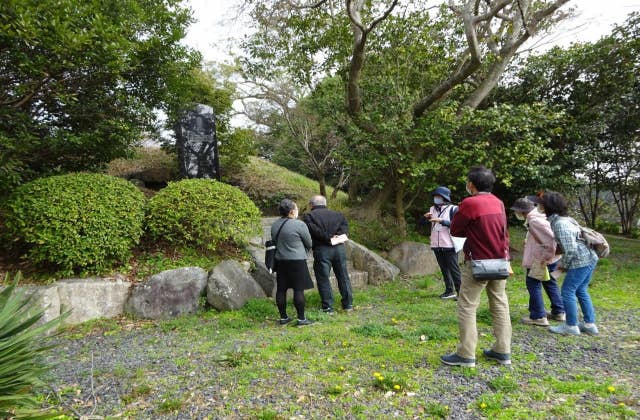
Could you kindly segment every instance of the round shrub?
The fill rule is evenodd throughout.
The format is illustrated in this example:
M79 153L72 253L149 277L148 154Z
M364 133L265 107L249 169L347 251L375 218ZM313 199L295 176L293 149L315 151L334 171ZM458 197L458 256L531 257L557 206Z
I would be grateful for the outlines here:
M166 242L173 245L192 247L214 251L223 243L232 243L236 245L245 245L249 236L258 234L260 230L260 212L253 202L238 188L217 181L204 179L187 179L171 183L150 199L147 217L147 230L153 239Z
M79 270L99 272L128 257L133 246L137 244L143 232L145 198L141 192L130 183L122 179L102 174L74 173L64 175L41 178L23 185L9 198L5 212L6 231L16 243L26 246L26 257L35 264L53 264L61 270L59 274L70 275Z

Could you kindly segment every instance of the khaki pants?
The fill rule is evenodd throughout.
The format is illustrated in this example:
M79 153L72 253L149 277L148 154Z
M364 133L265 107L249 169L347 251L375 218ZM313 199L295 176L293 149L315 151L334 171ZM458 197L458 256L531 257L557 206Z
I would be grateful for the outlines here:
M461 287L457 304L457 313L459 329L459 343L457 349L458 356L466 358L475 359L475 354L478 338L476 322L476 312L480 302L481 291L486 288L490 311L492 318L493 332L496 340L493 350L499 353L511 354L511 338L512 332L508 300L505 289L507 280L500 280L478 281L473 278L470 263L466 262L461 268Z

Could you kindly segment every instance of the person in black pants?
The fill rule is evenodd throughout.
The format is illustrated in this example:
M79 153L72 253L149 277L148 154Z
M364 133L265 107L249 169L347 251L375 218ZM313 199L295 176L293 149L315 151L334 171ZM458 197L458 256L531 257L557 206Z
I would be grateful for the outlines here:
M457 293L459 293L461 281L461 274L458 261L458 257L453 240L449 231L450 224L453 217L458 210L458 206L451 203L450 190L444 186L439 186L431 193L434 203L429 212L424 214L424 218L432 223L431 232L430 244L442 273L445 286L445 291L439 297L443 299L457 299Z
M313 284L306 261L307 251L311 249L312 241L308 228L302 221L298 220L298 206L292 200L283 199L279 206L279 212L282 217L274 222L271 228L271 236L276 242L276 269L277 275L276 302L280 315L279 325L286 325L292 320L286 313L286 294L288 289L293 289L293 300L297 313L297 326L311 325L313 321L305 318L305 303L304 290L313 288Z
M310 203L312 210L304 215L303 220L307 225L313 241L314 271L318 289L321 298L322 312L333 313L333 294L329 279L330 272L332 267L336 276L341 299L342 308L347 311L353 310L353 295L346 262L346 252L344 243L337 243L332 246L332 237L335 242L336 236L348 234L348 223L344 215L338 212L328 209L326 205L326 197L317 195L311 198Z

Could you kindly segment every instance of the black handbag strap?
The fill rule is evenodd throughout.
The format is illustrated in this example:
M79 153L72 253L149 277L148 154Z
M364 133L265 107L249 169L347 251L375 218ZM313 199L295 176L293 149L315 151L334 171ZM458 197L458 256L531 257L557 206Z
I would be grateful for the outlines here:
M290 218L286 218L279 228L275 236L274 241L274 242L277 247L277 239L283 227L289 219Z

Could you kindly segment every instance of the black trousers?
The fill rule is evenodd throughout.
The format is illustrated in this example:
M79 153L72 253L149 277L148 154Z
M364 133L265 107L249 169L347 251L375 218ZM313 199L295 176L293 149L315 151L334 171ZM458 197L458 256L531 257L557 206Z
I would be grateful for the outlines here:
M353 297L352 290L346 263L346 252L343 243L335 246L316 246L313 251L314 259L314 271L323 309L333 309L333 297L332 290L329 279L330 272L332 268L336 277L341 298L341 302L343 309L352 308L353 302Z
M445 293L452 293L455 291L457 294L460 290L461 276L458 260L458 256L454 249L455 248L432 248L439 266L440 267L445 285Z

